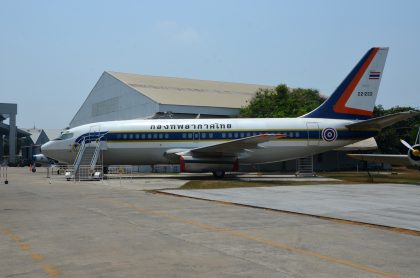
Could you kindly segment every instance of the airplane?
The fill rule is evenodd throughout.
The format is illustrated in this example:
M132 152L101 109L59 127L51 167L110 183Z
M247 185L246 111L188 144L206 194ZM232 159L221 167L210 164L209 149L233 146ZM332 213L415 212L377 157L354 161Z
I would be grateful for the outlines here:
M103 165L135 165L180 164L180 172L212 172L215 178L223 178L226 172L238 171L239 165L267 163L289 160L332 150L375 136L382 128L417 115L414 111L403 112L372 119L373 111L389 48L374 47L367 52L327 100L316 109L298 118L244 118L212 119L155 119L112 121L92 123L68 129L58 138L41 145L42 153L61 162L72 163L75 158L75 148L84 142L100 142L103 155Z
M43 154L36 154L32 156L31 170L34 174L36 171L36 167L39 165L45 166L49 166L53 164L57 164L59 162L55 160L50 158L49 158Z
M412 146L404 140L400 139L401 143L409 149L407 155L380 154L347 154L349 157L360 160L374 162L383 163L387 163L392 165L411 166L418 167L420 171L420 144L419 140L416 140L415 144ZM420 128L418 133L417 138L420 139Z

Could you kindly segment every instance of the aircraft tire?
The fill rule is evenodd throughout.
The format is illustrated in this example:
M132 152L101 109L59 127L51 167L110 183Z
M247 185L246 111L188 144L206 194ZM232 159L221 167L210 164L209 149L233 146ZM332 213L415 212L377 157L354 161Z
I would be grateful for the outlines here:
M31 170L33 174L34 173L36 172L36 168L32 168Z
M212 172L214 177L218 179L222 179L225 175L225 171L219 170L215 171Z

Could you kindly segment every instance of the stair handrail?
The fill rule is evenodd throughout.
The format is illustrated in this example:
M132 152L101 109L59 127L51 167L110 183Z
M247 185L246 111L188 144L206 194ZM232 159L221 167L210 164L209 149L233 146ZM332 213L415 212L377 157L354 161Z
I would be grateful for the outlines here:
M86 147L85 139L84 137L81 143L80 142L79 150L78 152L75 160L73 166L74 173L76 173L80 165L80 164L84 151Z
M97 161L99 157L100 146L101 144L101 139L109 132L106 132L96 139L97 146L96 144L96 146L93 157L92 157L90 165L90 169L93 170L95 168Z
M98 139L97 141L96 139L97 146L96 144L95 150L90 163L90 169L93 170L97 162L98 156L99 158L100 143L100 139Z

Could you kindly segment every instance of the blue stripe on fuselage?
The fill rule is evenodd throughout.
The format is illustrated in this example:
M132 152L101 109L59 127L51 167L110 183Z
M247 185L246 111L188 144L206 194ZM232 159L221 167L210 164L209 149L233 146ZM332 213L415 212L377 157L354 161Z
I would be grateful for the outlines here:
M169 131L138 131L116 132L87 133L80 136L76 139L76 143L81 143L85 137L86 143L94 141L98 139L102 141L133 142L132 141L140 142L161 141L194 141L233 140L264 134L287 134L287 137L278 140L321 140L321 129L317 130L311 130L304 129L300 130L271 130L263 131L259 130L230 131ZM366 131L337 130L337 140L362 140L376 135L376 132Z

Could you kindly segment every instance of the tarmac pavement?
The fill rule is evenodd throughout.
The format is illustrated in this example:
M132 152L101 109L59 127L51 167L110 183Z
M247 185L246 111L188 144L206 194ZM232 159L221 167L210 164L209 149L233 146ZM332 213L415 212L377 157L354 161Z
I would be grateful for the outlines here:
M83 182L77 183L56 179L46 179L42 170L34 174L23 168L9 168L9 184L0 183L0 277L259 277L417 277L420 272L420 237L371 227L350 225L318 218L173 196L151 193L142 189L146 181L125 181ZM179 186L176 179L163 177L147 184L147 188L167 188Z

